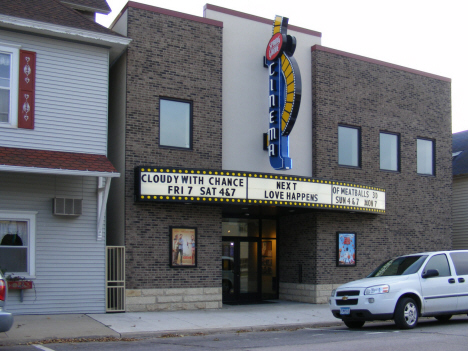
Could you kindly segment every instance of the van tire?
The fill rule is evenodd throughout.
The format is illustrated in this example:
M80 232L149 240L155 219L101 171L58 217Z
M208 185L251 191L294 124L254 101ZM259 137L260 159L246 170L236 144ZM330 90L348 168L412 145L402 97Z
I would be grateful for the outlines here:
M417 305L413 299L408 297L406 297L399 300L396 306L394 314L394 321L397 326L401 329L412 329L417 325L419 313Z
M346 326L351 329L358 329L362 327L365 323L365 321L343 321Z
M439 315L434 317L440 322L445 322L449 321L452 317L452 315Z

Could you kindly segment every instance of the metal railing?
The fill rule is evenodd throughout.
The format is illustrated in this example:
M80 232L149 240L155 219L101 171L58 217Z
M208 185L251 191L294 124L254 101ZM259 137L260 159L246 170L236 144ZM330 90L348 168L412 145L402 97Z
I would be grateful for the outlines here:
M125 247L121 246L107 246L106 249L106 312L125 312Z

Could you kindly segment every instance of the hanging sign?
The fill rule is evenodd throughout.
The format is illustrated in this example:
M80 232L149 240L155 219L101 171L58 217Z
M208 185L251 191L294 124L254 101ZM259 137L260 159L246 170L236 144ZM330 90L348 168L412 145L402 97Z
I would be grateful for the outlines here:
M268 152L271 166L275 169L280 170L288 170L292 168L292 160L289 156L289 134L291 133L297 117L301 100L301 80L300 71L296 61L293 55L296 48L296 38L287 34L288 18L276 16L273 27L273 35L267 45L264 66L268 68L269 80L269 127L267 135L268 143Z

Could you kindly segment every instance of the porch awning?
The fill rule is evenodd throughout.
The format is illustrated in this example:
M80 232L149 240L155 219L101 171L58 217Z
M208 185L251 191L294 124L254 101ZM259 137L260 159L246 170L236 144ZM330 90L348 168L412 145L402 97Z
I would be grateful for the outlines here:
M105 155L78 153L63 152L55 151L17 148L0 147L0 171L11 172L49 174L64 175L90 176L99 177L120 177L120 175Z

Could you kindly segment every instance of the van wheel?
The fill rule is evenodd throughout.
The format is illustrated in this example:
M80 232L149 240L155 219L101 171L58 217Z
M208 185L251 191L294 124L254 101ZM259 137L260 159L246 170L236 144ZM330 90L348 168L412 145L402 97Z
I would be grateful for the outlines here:
M440 316L435 316L436 319L440 322L445 322L449 321L452 317L452 315L438 315Z
M410 329L414 328L417 324L418 320L418 306L412 298L403 298L398 301L395 310L394 317L394 321L397 326L401 329Z
M358 329L362 327L365 323L365 321L343 321L345 325L349 328L354 329Z

